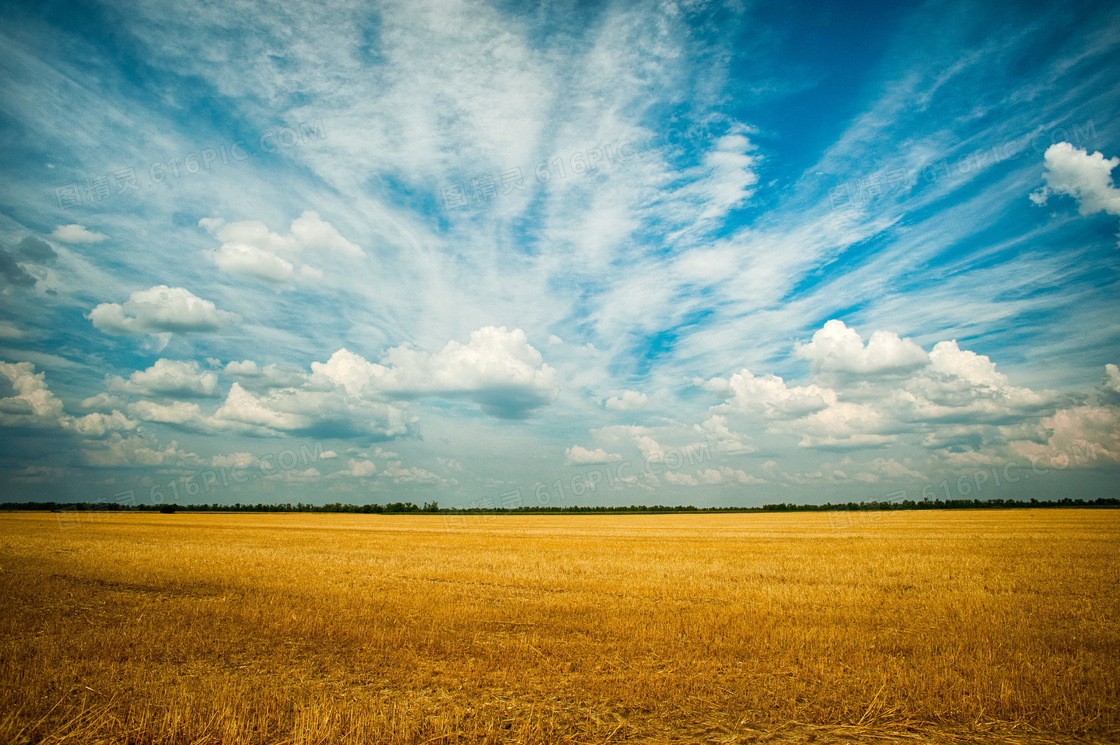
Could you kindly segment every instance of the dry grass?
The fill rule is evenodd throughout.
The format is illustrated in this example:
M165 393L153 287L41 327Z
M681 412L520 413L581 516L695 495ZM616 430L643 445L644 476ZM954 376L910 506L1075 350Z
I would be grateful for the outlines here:
M0 740L6 742L105 743L814 742L1023 742L1115 741L1120 730L1119 511L1049 511L887 513L875 522L839 526L825 514L494 517L450 531L439 516L146 514L113 516L104 522L61 532L55 514L0 514Z

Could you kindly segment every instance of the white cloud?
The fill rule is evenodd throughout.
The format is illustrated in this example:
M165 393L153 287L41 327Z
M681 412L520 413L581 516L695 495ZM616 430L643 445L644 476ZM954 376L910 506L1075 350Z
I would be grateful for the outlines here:
M1120 215L1120 190L1114 186L1111 172L1120 162L1120 157L1105 159L1102 153L1096 151L1091 155L1067 142L1060 142L1049 147L1044 154L1046 171L1043 175L1046 185L1031 195L1032 201L1039 205L1045 204L1051 194L1069 195L1078 201L1080 214L1087 215L1102 211L1111 215Z
M891 445L904 436L913 436L926 449L957 449L1006 444L1013 433L1006 428L1044 414L1056 402L1055 394L1013 386L988 357L960 349L955 341L938 342L929 354L909 340L887 332L875 331L866 345L856 332L838 321L829 321L808 343L796 347L797 356L810 361L814 376L830 378L830 385L789 386L776 375L755 376L746 369L728 379L697 380L696 384L726 400L712 409L713 417L696 429L717 442L718 449L735 448L728 421L719 417L743 417L756 423L761 416L768 433L798 437L801 448L856 450Z
M313 467L301 471L297 469L282 470L265 476L266 480L276 480L291 483L301 484L316 483L321 479L321 474L319 470Z
M257 377L261 375L261 371L256 362L250 360L240 361L230 361L224 368L226 373L231 375L251 377Z
M599 465L614 462L621 460L621 456L617 454L612 454L601 448L590 450L578 445L574 445L565 451L566 461L567 465Z
M306 211L291 224L291 237L300 249L332 251L351 256L359 256L364 255L361 247L345 239L333 226L322 220L316 212Z
M697 473L698 483L710 485L756 485L768 483L764 480L756 477L740 469L736 469L726 466L704 469Z
M1042 419L1042 424L1050 434L1045 442L1019 441L1012 443L1013 450L1020 455L1044 466L1058 468L1099 466L1106 462L1120 463L1120 407L1080 406L1057 411L1053 416Z
M396 483L425 484L442 486L458 484L456 479L447 479L425 469L417 467L403 467L400 461L391 460L382 469L382 475Z
M134 292L124 304L103 303L95 307L87 316L99 330L111 334L150 334L218 331L230 323L241 320L236 314L218 310L212 302L202 299L185 289L159 285L146 290Z
M251 360L231 361L224 368L225 373L242 379L243 385L255 387L289 387L298 386L307 381L308 374L294 367L282 366L272 363L262 366Z
M348 467L337 473L362 478L368 478L373 476L377 470L377 466L373 461L349 459Z
M1114 364L1110 363L1106 365L1106 372L1103 387L1107 390L1113 393L1120 393L1120 368Z
M100 411L110 411L114 409L123 409L125 406L125 401L118 397L105 392L101 392L91 397L85 399L79 404L80 408L87 410Z
M638 425L613 425L593 430L592 434L606 442L613 444L627 444L637 449L646 461L660 461L665 458L667 450L658 440L653 437L654 431L650 428ZM658 437L668 437L678 441L681 436L687 436L693 431L682 427L675 431L671 428L664 428L657 431ZM685 445L682 449L698 447L694 445Z
M741 441L745 436L734 433L729 429L727 416L713 415L701 424L694 425L694 429L703 436L705 440L715 441L717 450L730 455L743 454L755 452L756 448Z
M49 389L45 381L45 372L36 373L34 364L27 362L14 363L0 362L0 374L7 378L15 395L0 399L0 425L8 427L58 428L64 413L63 404Z
M284 283L291 279L293 272L292 263L276 255L250 245L235 243L225 243L213 255L213 260L219 268L228 273L254 277L276 283Z
M202 413L198 404L176 401L170 404L160 404L148 401L138 401L127 406L129 413L144 421L188 426L208 430L207 419Z
M806 386L788 387L782 378L771 374L756 377L747 369L743 369L728 380L723 378L713 378L707 381L698 379L694 381L697 385L727 400L726 407L735 408L745 411L762 413L773 419L794 418L825 409L837 401L836 391L813 384Z
M346 395L345 390L317 390L312 387L274 389L258 397L246 390L238 383L233 383L224 402L207 422L211 427L226 428L238 424L264 428L274 433L291 432L312 432L321 436L348 437L358 435L374 435L378 437L394 437L407 434L415 418L408 414L407 404L381 401Z
M707 176L686 187L686 194L698 199L702 207L701 219L718 218L747 201L754 193L754 187L759 180L755 168L758 156L751 154L755 147L743 133L732 133L719 138L715 148L706 153L703 167L708 170Z
M892 458L876 458L869 462L860 464L853 462L851 458L846 458L839 464L850 469L858 469L853 478L868 483L875 483L881 480L892 481L906 479L928 481L927 476L921 472L907 466Z
M776 430L802 436L799 446L829 449L847 449L883 446L894 442L897 438L891 433L892 423L889 413L879 405L866 403L836 402L824 409L808 415L801 419L782 423Z
M557 395L556 373L543 360L539 352L529 344L522 329L508 330L504 327L484 327L471 333L468 345L452 340L438 353L433 354L404 347L390 348L381 364L372 363L345 349L340 349L326 363L312 362L313 380L326 380L343 387L349 395L389 395L407 398L428 395L447 397L465 397L478 403L485 412L503 418L525 418L534 410L552 401Z
M80 224L58 225L50 235L52 239L65 243L74 244L78 244L97 243L105 240L109 237L98 232L90 231Z
M138 424L116 410L107 413L95 412L82 417L74 417L66 413L62 402L49 389L43 372L37 373L31 362L9 363L0 361L0 376L6 378L13 395L0 398L0 426L65 431L86 438L94 439L104 437L110 433L134 429Z
M667 482L676 486L694 487L700 485L697 479L694 475L672 471L668 471L662 474Z
M322 220L316 212L306 211L292 223L289 234L284 236L273 233L260 221L242 221L228 224L218 218L203 218L198 224L222 242L220 248L210 255L219 268L229 273L252 277L279 284L290 282L295 274L294 256L307 251L356 257L365 255L360 247L344 238L333 226ZM303 262L299 267L299 275L314 281L324 276L321 270Z
M77 418L64 418L62 427L84 438L91 439L101 438L111 433L129 431L135 429L139 424L135 421L130 419L119 411L115 410L109 413L96 412Z
M644 409L648 404L648 398L645 393L629 390L624 390L620 396L615 396L608 399L605 403L605 407L611 410L628 411Z
M815 333L809 343L795 345L795 354L799 357L810 361L813 373L831 372L870 375L885 373L906 373L928 364L930 358L922 348L908 339L901 339L896 333L885 331L874 331L866 345L858 332L848 327L841 320L830 320Z
M188 362L178 361L160 358L150 368L132 373L127 381L117 375L109 378L107 386L110 391L149 396L219 397L223 394L218 385L218 375L209 371L200 371L197 363L193 361Z
M898 403L908 409L907 417L916 421L937 422L957 422L961 421L1001 423L1039 413L1052 404L1056 397L1050 392L1038 393L1026 388L1013 386L1006 375L998 372L995 364L986 356L960 349L956 341L945 341L937 343L930 353L930 367L906 383L905 392L899 391L895 397Z
M84 464L91 467L118 468L163 467L179 467L197 465L201 463L197 455L182 450L174 440L165 449L141 436L124 437L115 435L99 447L88 447L81 451L81 458Z
M243 469L249 467L258 462L257 457L247 452L238 452L227 454L221 454L213 456L210 461L210 466L216 468L239 468Z
M308 429L314 421L313 417L281 410L278 406L270 406L243 389L240 384L235 382L231 387L226 399L213 416L218 419L245 423L280 431ZM277 403L275 398L265 399L271 403Z

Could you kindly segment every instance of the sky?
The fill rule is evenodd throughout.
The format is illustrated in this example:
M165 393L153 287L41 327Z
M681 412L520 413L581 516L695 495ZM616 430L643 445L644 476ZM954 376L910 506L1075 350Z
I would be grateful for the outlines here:
M55 2L0 4L0 500L156 503L438 503L442 507L637 505L741 506L909 499L1041 499L1117 497L1120 471L1120 128L1120 14L1113 3L510 2Z

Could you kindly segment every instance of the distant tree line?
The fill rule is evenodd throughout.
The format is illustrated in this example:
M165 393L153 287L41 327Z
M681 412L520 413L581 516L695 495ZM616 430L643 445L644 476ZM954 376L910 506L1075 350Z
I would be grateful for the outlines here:
M761 513L784 512L878 511L977 509L1060 508L1114 508L1120 506L1120 498L1102 498L1087 500L1063 498L1059 500L1032 500L1026 501L995 499L919 500L854 502L818 505L777 503L754 507L698 507L690 505L570 506L524 506L513 508L440 508L437 502L425 502L422 506L409 502L358 505L337 503L318 505L301 503L255 504L153 504L127 505L109 502L58 503L54 502L1 502L0 510L15 511L33 511L170 512L333 513L379 514L436 514L455 515L478 514L652 514L675 513Z

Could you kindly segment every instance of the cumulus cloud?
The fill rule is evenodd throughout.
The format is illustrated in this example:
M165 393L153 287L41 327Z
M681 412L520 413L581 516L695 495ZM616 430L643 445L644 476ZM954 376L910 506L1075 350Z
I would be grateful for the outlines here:
M130 419L119 411L115 410L109 413L95 412L82 417L63 419L63 427L84 438L91 439L97 439L102 438L111 433L134 430L139 423Z
M1106 365L1105 386L1113 392L1120 393L1120 368L1114 364L1110 363Z
M319 470L313 467L304 470L292 469L279 471L265 476L266 480L282 481L288 483L302 484L315 483L321 479L321 474Z
M0 426L63 431L92 439L104 437L110 433L134 429L138 424L116 410L106 413L97 412L81 417L74 417L66 413L62 402L50 391L43 372L36 373L34 364L27 362L14 363L0 362L0 378L5 383L3 393L9 394L0 398Z
M360 478L368 478L374 476L377 470L377 466L373 461L350 459L347 468L336 472L342 475L347 475Z
M80 452L80 457L85 466L104 468L182 467L200 465L201 461L196 454L183 451L174 440L166 447L162 447L140 435L126 436L115 435L97 447L88 447Z
M741 441L746 436L733 433L728 426L727 416L714 415L699 425L694 425L694 429L708 441L715 441L717 450L730 455L743 454L755 452L756 448Z
M1012 444L1016 453L1035 462L1039 461L1059 468L1100 466L1106 463L1120 464L1120 408L1100 406L1080 406L1057 411L1053 416L1042 419L1042 424L1049 434L1045 442L1019 441Z
M799 446L832 450L859 449L870 447L879 447L896 442L897 436L891 432L893 423L888 412L879 405L838 401L831 404L825 409L815 412L795 421L785 421L773 430L801 436Z
M221 242L221 247L210 255L220 269L229 273L253 277L277 284L287 283L297 274L308 279L320 279L323 275L322 271L306 263L298 263L294 257L302 253L338 254L353 257L365 255L361 247L347 240L332 226L313 211L306 211L292 223L288 235L273 234L261 221L244 221L229 223L217 218L203 218L199 224Z
M247 360L243 361L230 361L224 368L226 373L237 376L254 377L259 377L262 373L261 368L253 360Z
M425 469L417 467L404 467L398 460L391 460L382 468L382 475L398 484L424 484L441 486L454 485L458 483L456 479L448 479Z
M161 404L149 401L140 401L128 405L128 412L143 421L185 426L208 431L212 429L207 423L207 418L202 412L198 404L176 401L169 404Z
M795 354L799 357L808 360L814 373L846 373L864 376L880 374L897 374L909 372L929 363L929 357L920 346L889 331L874 331L865 346L860 334L839 320L830 320L815 333L809 343L795 345Z
M82 409L94 411L110 411L114 409L123 409L125 406L125 401L119 397L110 394L105 392L102 392L82 400L79 405Z
M262 401L243 389L240 384L235 382L231 387L224 402L215 413L215 418L246 423L278 431L304 430L309 428L315 420L310 416L285 410L276 404L280 402L280 396L272 395Z
M1120 162L1120 157L1105 159L1102 153L1096 152L1091 154L1065 141L1049 146L1044 155L1046 170L1043 176L1046 185L1031 194L1032 201L1039 205L1045 204L1051 194L1068 195L1078 200L1080 214L1087 215L1102 211L1111 215L1120 215L1120 190L1114 186L1111 172Z
M243 388L239 383L233 383L225 400L210 420L210 425L218 428L232 424L248 425L273 433L292 433L299 432L321 436L347 437L361 435L387 438L406 435L416 418L409 415L407 405L396 402L387 402L346 395L344 390L324 390L287 388L272 390L261 396L256 396Z
M1116 365L1110 363L1106 365L1105 374L1099 389L1104 402L1116 405L1120 405L1120 368Z
M269 282L280 283L287 282L292 277L294 269L292 263L276 255L252 246L238 243L225 243L213 256L214 261L220 269L228 273L255 277Z
M676 486L696 487L700 483L694 475L672 471L669 471L663 474L664 479L669 483Z
M210 415L196 405L178 401L168 404L142 400L129 407L129 412L143 420L175 425L207 432L229 430L255 434L303 432L326 436L370 435L385 438L407 434L416 418L410 415L408 400L428 396L464 398L478 403L484 412L503 418L522 419L557 396L556 374L527 341L522 330L487 327L472 333L468 344L452 341L436 354L401 347L390 349L381 363L373 363L343 348L323 363L313 362L311 377L246 360L227 363L226 372L241 379L232 384L222 404ZM199 370L195 364L162 360L148 370L133 375L129 380L113 379L111 389L145 395L218 396L216 373ZM260 388L255 392L246 387L255 382Z
M956 341L942 341L930 353L930 367L906 383L905 390L895 394L896 401L909 410L907 417L916 421L937 422L982 422L1007 424L1025 416L1038 414L1053 404L1055 397L1050 392L1038 393L1026 388L1013 386L1007 376L997 371L995 363L986 356L960 349Z
M839 465L853 471L852 478L865 483L877 483L881 481L916 480L928 481L927 476L918 470L909 467L892 458L877 458L865 463L856 463L849 457L842 460Z
M51 238L63 243L74 244L80 244L97 243L106 240L108 236L94 231L90 231L80 224L58 225L50 235Z
M291 224L291 237L301 249L333 251L351 256L359 256L364 255L361 247L345 239L333 226L322 220L315 211L305 211Z
M628 411L644 409L648 404L648 398L646 394L640 392L629 390L625 390L621 395L608 398L605 403L605 407L611 410Z
M45 381L45 373L36 373L34 364L28 362L12 363L0 362L0 374L6 378L12 395L0 399L0 425L11 427L54 428L60 426L60 420L64 413L62 403L49 389Z
M142 421L168 425L181 429L210 434L217 433L234 433L259 436L265 436L312 429L316 423L316 418L310 415L300 416L274 410L243 390L235 383L225 401L214 413L207 413L195 402L174 401L167 404L144 400L129 404L128 413Z
M825 409L837 401L836 391L815 385L788 387L782 378L771 374L756 377L746 368L729 378L715 378L705 381L698 379L694 382L701 387L727 400L728 407L750 412L760 412L773 419L794 418Z
M239 378L246 387L292 387L300 385L307 380L308 374L294 367L282 366L272 363L262 366L251 360L231 361L224 368L225 373Z
M220 310L211 302L198 297L186 289L159 285L146 290L134 292L124 304L108 303L99 304L87 316L99 330L111 334L151 334L219 331L228 324L241 320L236 314Z
M312 362L312 381L321 380L340 386L352 397L360 394L412 398L424 396L461 397L474 401L487 413L501 418L522 419L557 396L556 373L544 361L539 352L529 344L522 329L509 330L504 327L485 327L472 332L468 344L452 340L439 352L434 354L405 347L391 348L381 363L370 363L361 356L341 348L326 363Z
M611 442L628 442L637 448L645 459L660 459L664 456L665 448L651 436L651 430L645 427L637 425L617 425L603 428L593 431L599 436Z
M591 450L578 445L574 445L566 449L565 453L567 465L601 465L621 460L621 455L610 453L601 448Z
M731 436L729 424L718 417L739 417L764 424L768 433L796 436L801 447L831 450L855 450L890 445L909 435L927 449L959 450L1009 442L1010 428L1053 411L1057 395L1014 386L988 357L960 348L955 341L940 341L928 354L918 345L891 332L874 331L866 345L860 335L839 321L830 321L807 343L796 346L796 356L809 361L813 378L829 384L787 385L782 378L772 375L756 376L745 369L727 379L696 380L696 384L725 400L712 408L713 418L696 428L727 449Z
M218 386L218 375L209 371L200 371L198 364L193 361L187 362L170 360L161 358L146 370L133 372L127 381L117 375L109 378L107 386L110 391L150 396L220 397L222 393Z
M236 453L222 454L212 456L210 463L210 467L221 468L238 468L245 469L259 462L256 456L248 452L234 452Z
M708 485L755 485L768 483L764 480L756 477L740 469L736 469L726 466L715 468L703 469L697 473L698 483Z

